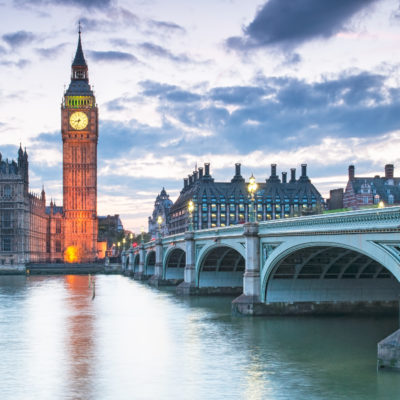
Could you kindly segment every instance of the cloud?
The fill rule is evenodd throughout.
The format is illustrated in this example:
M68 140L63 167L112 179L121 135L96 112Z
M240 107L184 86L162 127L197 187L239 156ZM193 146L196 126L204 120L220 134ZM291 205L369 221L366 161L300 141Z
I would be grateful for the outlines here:
M43 58L49 59L54 58L60 54L64 49L66 45L66 43L64 43L48 48L38 48L34 50Z
M153 20L149 20L149 25L154 28L160 29L160 30L174 33L178 32L180 33L184 33L187 31L183 27L175 23L171 22Z
M173 54L172 52L161 46L148 42L144 42L138 46L142 49L148 54L168 59L175 62L183 63L187 63L191 62L187 55L183 54L177 55Z
M21 59L17 61L13 61L5 60L0 61L0 65L3 66L13 68L20 68L20 69L24 68L31 63L30 62L30 61L26 59Z
M35 5L51 5L72 6L80 8L93 9L105 9L110 7L114 2L113 0L14 0L14 4L18 7L28 6Z
M36 37L32 32L24 31L16 31L18 32L8 33L3 35L2 38L9 46L13 48L17 48L31 43L32 42L36 39Z
M305 42L315 39L328 39L346 28L348 23L353 16L380 0L282 0L270 0L260 8L252 22L247 26L243 28L243 36L228 38L226 42L229 48L240 50L249 50L264 47L277 47L285 51L294 49Z
M126 52L114 51L88 51L87 53L91 59L97 62L129 62L134 63L138 62L138 59L132 54Z
M182 89L174 85L160 83L153 81L148 80L140 82L138 84L144 88L142 94L146 96L158 97L158 98L167 100L167 101L175 103L182 103L180 102L190 103L195 102L201 100L202 96L198 94Z

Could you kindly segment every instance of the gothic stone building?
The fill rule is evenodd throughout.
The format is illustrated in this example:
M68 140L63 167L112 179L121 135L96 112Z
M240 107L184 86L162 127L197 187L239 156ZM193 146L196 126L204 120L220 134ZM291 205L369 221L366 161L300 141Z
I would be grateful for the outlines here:
M47 262L62 258L62 252L61 247L48 247L52 240L49 234L56 220L61 218L61 214L53 211L50 216L46 208L46 197L43 189L39 196L29 192L29 165L27 152L19 148L17 162L13 161L3 160L0 153L0 217L1 221L0 250L0 265L4 266L11 265L24 265L30 262Z
M249 221L249 210L250 200L245 180L241 174L241 165L236 163L235 174L230 182L215 182L210 173L210 163L205 163L204 168L200 168L187 178L184 179L184 185L179 197L170 209L168 228L169 234L174 234L187 230L188 224L188 203L191 199L194 203L193 224L195 229L203 229L243 223ZM255 212L257 221L265 221L293 216L298 216L308 213L317 213L322 209L324 202L320 194L311 182L307 175L307 166L303 163L301 177L296 180L296 169L292 167L290 180L287 179L287 173L283 172L281 181L276 172L276 164L271 164L271 176L263 183L258 183L258 189L255 195Z
M168 227L169 223L170 209L173 204L165 190L165 188L163 188L160 193L157 197L155 202L153 211L152 216L149 216L148 221L148 232L152 237L156 237L158 230L160 229L162 235L165 236L169 234ZM159 228L157 220L160 215L162 219L161 225Z
M0 265L23 265L30 262L90 262L97 258L98 221L97 216L97 152L98 130L98 110L94 96L88 80L88 69L82 49L80 32L79 31L78 45L72 65L71 82L64 96L61 108L61 126L63 146L63 207L57 207L52 201L47 208L44 189L39 197L29 192L28 154L19 148L17 162L0 159L0 216L1 220L0 253Z
M382 200L387 205L396 205L400 204L400 177L394 177L394 164L387 164L384 169L385 174L382 178L378 175L371 177L355 177L355 165L350 165L348 169L348 182L343 197L343 207L358 208L362 206L366 206L380 203Z

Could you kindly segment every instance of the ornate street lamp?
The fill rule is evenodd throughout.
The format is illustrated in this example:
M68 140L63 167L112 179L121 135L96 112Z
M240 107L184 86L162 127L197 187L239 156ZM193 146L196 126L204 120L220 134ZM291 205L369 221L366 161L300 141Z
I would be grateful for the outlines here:
M123 246L123 250L125 250L125 245L126 241L125 236L122 240Z
M161 227L163 220L162 216L160 214L157 218L158 228L158 232L160 238L161 236Z
M380 201L378 204L378 208L384 208L385 206L385 205L383 201Z
M189 221L189 225L188 230L191 231L193 230L193 218L194 204L192 200L191 199L188 203Z
M258 187L258 185L255 178L252 173L250 179L249 177L248 191L250 194L251 200L249 210L249 221L251 222L255 222L255 212L254 199L254 195Z

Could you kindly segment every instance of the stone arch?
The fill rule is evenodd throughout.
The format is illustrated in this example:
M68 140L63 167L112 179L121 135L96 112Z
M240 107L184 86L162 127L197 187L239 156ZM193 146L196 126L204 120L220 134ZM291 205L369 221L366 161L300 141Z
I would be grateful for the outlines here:
M163 265L163 276L167 279L177 279L181 280L184 279L184 270L186 262L186 252L179 247L172 247L168 249L165 255Z
M156 254L154 250L151 250L146 253L144 269L144 275L146 275L150 276L154 275L155 270Z
M196 263L196 287L226 287L243 288L243 276L245 268L245 263L244 254L238 250L237 246L233 246L225 243L220 243L209 246L201 252Z
M135 253L134 255L133 253L133 260L132 271L133 273L137 273L139 271L140 255L139 253Z
M319 302L339 302L392 301L397 300L400 290L400 265L395 258L377 244L369 240L358 241L356 246L348 237L342 236L339 240L333 241L328 238L314 242L297 240L297 244L289 243L283 244L273 251L267 259L263 267L261 277L261 300L268 303L273 302L302 302L306 301Z

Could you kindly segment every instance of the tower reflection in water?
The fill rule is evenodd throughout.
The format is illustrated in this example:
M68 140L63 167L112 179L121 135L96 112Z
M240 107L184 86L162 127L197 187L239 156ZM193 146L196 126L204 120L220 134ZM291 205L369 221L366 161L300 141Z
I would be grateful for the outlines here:
M95 307L92 298L92 287L95 279L88 276L72 275L66 275L65 282L69 295L67 300L68 316L66 337L67 353L69 358L68 363L68 380L75 383L70 389L77 397L82 393L88 394L92 392L95 369L93 365L95 362Z

